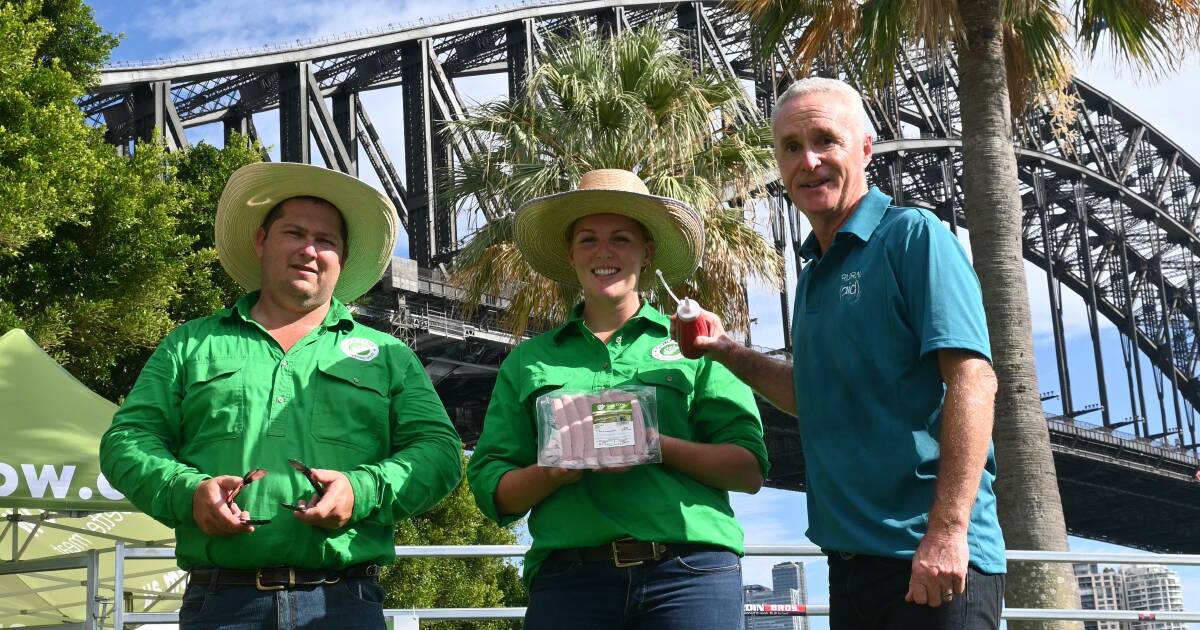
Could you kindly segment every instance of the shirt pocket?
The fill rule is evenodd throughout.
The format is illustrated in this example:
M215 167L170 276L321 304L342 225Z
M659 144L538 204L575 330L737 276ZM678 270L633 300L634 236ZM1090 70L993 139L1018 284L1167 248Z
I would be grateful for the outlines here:
M332 357L319 359L314 375L315 395L310 427L313 437L319 441L342 447L348 447L380 458L389 452L390 380L385 366L341 357Z
M206 442L233 438L242 434L244 427L244 376L242 369L246 362L242 357L225 357L200 360L190 363L186 369L185 389L181 403L184 443L184 447L189 448Z
M522 370L518 399L521 404L532 412L534 404L539 397L547 393L565 386L570 380L562 370L549 370L537 364L525 366Z
M691 403L694 387L693 374L684 369L659 367L647 368L639 368L636 377L636 384L651 386L655 387L657 404L657 420L660 432L667 435L684 439L692 439L693 433L689 420Z

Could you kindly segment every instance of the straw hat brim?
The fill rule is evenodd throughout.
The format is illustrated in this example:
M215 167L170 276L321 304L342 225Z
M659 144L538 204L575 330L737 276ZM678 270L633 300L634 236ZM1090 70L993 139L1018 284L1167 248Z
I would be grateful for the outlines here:
M634 219L646 227L655 243L651 264L641 273L640 288L647 289L655 283L654 269L660 269L669 284L674 285L688 278L700 265L704 249L704 232L702 219L691 206L675 199L621 190L586 189L570 191L533 199L522 205L516 213L514 231L516 245L532 268L547 278L566 285L578 287L579 281L567 257L568 229L579 218L594 214L618 214Z
M261 287L261 266L254 247L254 236L268 212L281 201L298 196L311 196L323 199L338 208L346 225L348 247L333 295L342 302L349 302L366 293L381 277L389 262L395 244L397 214L390 200L366 183L340 172L308 164L275 162L250 164L239 169L230 176L219 202L215 220L215 242L219 258L227 273L248 292Z

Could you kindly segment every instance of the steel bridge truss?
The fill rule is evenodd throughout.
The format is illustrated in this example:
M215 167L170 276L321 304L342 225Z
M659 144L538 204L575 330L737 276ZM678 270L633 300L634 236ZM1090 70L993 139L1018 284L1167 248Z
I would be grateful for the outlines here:
M753 62L746 21L721 3L600 2L590 1L512 9L366 37L244 57L104 71L102 85L79 104L94 124L106 123L108 140L125 148L157 131L171 149L187 147L185 127L221 121L227 131L257 137L251 114L273 109L279 110L281 160L312 162L311 144L328 167L357 175L361 151L395 204L410 240L411 256L425 267L450 260L459 245L453 209L439 206L436 175L456 159L486 151L486 140L468 134L453 141L443 131L443 121L462 119L466 112L453 79L484 74L506 73L511 94L519 92L534 68L546 34L566 35L580 26L614 33L653 21L674 20L694 61L754 83L759 115L769 113L775 95L790 79L782 63L791 51L778 51L770 67ZM1197 444L1195 409L1200 402L1198 318L1195 291L1200 251L1195 225L1200 208L1200 164L1138 117L1080 80L1072 86L1077 118L1066 132L1056 131L1047 112L1035 109L1014 125L1025 209L1025 257L1046 271L1064 417L1098 412L1105 429L1128 427L1137 437L1194 450ZM961 188L960 122L956 70L951 59L910 52L900 59L894 82L884 94L867 102L878 139L871 178L900 201L933 209L953 227L965 224ZM1084 298L1099 388L1097 404L1078 406L1073 398L1062 313L1063 286ZM362 91L398 86L402 91L404 165L396 169L358 96ZM1117 326L1123 343L1125 382L1133 413L1128 419L1111 418L1108 375L1100 349L1101 316ZM782 215L787 203L775 203L775 244L783 246ZM503 212L482 198L479 207L489 220ZM1151 359L1147 375L1137 351Z
M1080 80L1071 86L1076 118L1067 128L1057 130L1047 110L1033 110L1014 124L1024 212L1023 231L1025 257L1046 272L1064 418L1098 412L1104 429L1127 428L1140 438L1193 451L1197 448L1195 409L1200 400L1197 378L1199 324L1195 291L1200 250L1195 230L1200 204L1200 165L1141 119ZM960 119L956 97L957 74L951 59L910 56L884 97L870 101L869 111L879 136L872 172L874 180L904 203L930 208L954 227L967 223L962 203ZM1080 407L1073 398L1063 319L1063 286L1080 296L1086 307L1099 401ZM1117 386L1127 390L1133 414L1129 418L1113 420L1108 399L1112 366L1105 367L1101 349L1101 316L1114 324L1121 334L1125 380ZM1150 374L1144 373L1138 350L1151 360Z
M1200 515L1192 488L1197 442L1195 413L1200 397L1196 276L1200 260L1196 223L1200 208L1200 164L1139 117L1080 80L1071 85L1075 118L1066 129L1055 125L1047 111L1035 110L1013 123L1024 210L1024 256L1046 273L1063 414L1049 418L1051 435L1063 485L1077 484L1067 497L1069 529L1077 533L1150 548L1197 552L1188 524ZM579 0L527 5L375 33L240 56L104 70L101 85L79 103L92 124L105 124L107 139L125 150L157 133L171 150L187 146L185 128L212 122L256 139L252 114L278 109L282 160L310 162L312 145L327 167L357 175L363 155L395 204L410 241L410 255L423 270L450 260L459 245L454 211L438 197L438 177L452 162L488 150L487 138L444 134L445 121L461 120L466 111L454 80L486 74L506 74L510 95L523 90L549 35L567 35L579 27L609 34L655 22L672 24L693 62L752 83L754 100L731 115L739 119L769 115L777 95L793 78L784 67L791 50L776 50L771 64L755 63L746 21L726 4L710 1L674 3L645 0ZM957 95L958 76L953 59L914 51L900 58L896 76L884 92L865 103L877 136L870 178L900 203L931 209L954 230L967 226L962 200L961 120ZM1064 287L1082 298L1086 311L1099 399L1081 405L1073 394L1063 312ZM399 86L405 163L396 168L358 95L366 91ZM794 429L765 411L776 486L802 487L803 465ZM799 249L799 218L776 183L768 189L771 233L777 250ZM1134 470L1142 503L1124 503L1125 522L1092 518L1088 506L1116 496L1102 490ZM1114 380L1101 352L1102 317L1116 326L1122 347L1124 378ZM1127 390L1133 415L1123 419L1111 418L1110 386ZM505 212L488 199L478 199L479 210L488 220ZM1100 415L1094 431L1075 418L1092 412ZM451 376L471 362L470 356L448 363ZM780 298L785 322L789 306L786 295Z

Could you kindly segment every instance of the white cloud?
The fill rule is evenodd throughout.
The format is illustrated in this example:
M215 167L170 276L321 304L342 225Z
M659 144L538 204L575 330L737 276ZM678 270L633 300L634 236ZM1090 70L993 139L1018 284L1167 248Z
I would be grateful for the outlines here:
M140 24L151 39L171 46L170 55L205 55L238 49L247 49L347 34L362 30L409 23L421 19L427 20L488 5L470 0L416 0L400 3L383 0L351 0L340 2L261 2L248 9L246 4L237 0L170 0L145 7ZM247 10L253 11L252 17L247 17Z

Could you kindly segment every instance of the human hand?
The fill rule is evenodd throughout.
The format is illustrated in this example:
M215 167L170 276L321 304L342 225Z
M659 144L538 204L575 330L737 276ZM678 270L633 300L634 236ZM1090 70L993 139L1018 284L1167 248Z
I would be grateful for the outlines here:
M243 478L236 476L225 475L207 479L200 483L193 495L192 503L193 519L202 532L209 536L223 536L254 531L250 513L242 511L231 499L235 497L243 486Z
M549 467L539 466L546 476L552 480L559 486L572 484L577 482L581 479L583 470L579 469L572 469L556 467Z
M314 493L308 502L301 501L296 505L302 509L292 513L295 518L310 525L327 529L335 529L343 527L348 523L353 512L355 499L353 489L347 477L340 471L312 468L312 478L324 487L324 496Z
M962 594L965 590L969 558L967 535L965 530L960 534L956 533L928 532L918 546L912 562L912 573L905 601L937 608L943 603L949 603L955 595Z
M696 349L706 354L711 358L718 361L728 357L731 351L738 346L737 342L727 335L722 322L716 314L702 309L700 317L707 325L709 335L697 335L694 339L693 344ZM678 338L678 324L677 319L673 314L671 318L671 332L674 337Z

